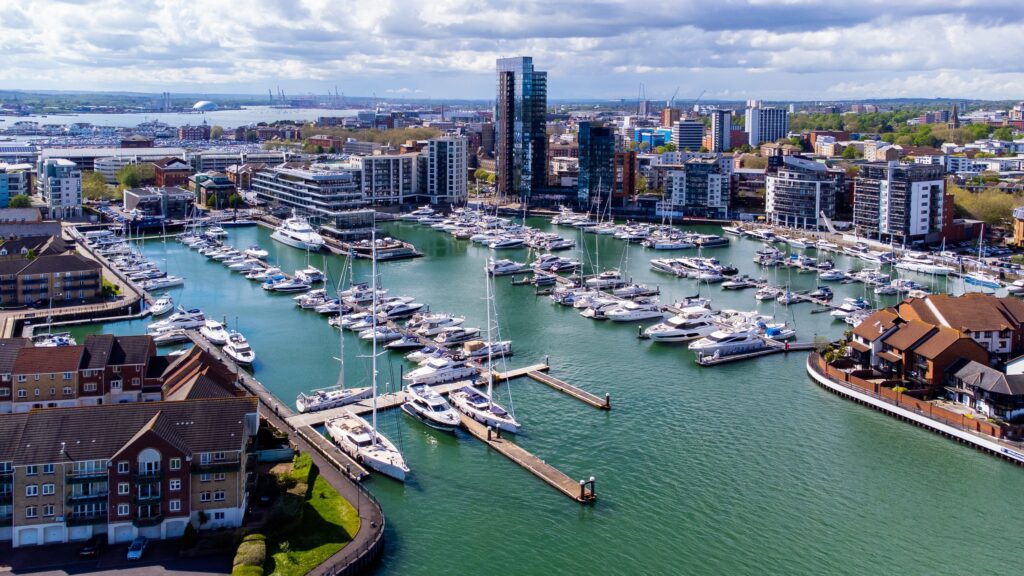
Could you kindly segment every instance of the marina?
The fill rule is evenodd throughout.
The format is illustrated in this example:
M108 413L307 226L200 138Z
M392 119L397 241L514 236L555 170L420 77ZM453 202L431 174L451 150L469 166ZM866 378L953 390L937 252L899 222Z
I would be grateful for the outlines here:
M884 510L859 511L837 506L832 475L893 484L910 472L934 486L938 497L963 497L949 485L985 480L1011 489L1020 484L1019 471L983 454L950 446L946 440L866 411L809 385L800 356L775 354L702 369L686 346L656 345L635 338L638 325L591 321L503 278L494 284L504 337L515 342L514 366L541 365L550 354L560 379L615 398L619 412L608 418L581 402L565 402L557 389L518 378L496 388L502 397L511 387L524 434L501 441L527 449L563 471L585 471L601 480L601 501L572 515L558 501L538 496L536 483L511 481L525 470L520 464L456 435L435 432L394 409L379 414L381 428L397 443L414 473L404 485L371 473L361 481L380 501L401 543L386 548L384 573L423 573L416 567L455 555L463 566L482 569L494 562L516 562L522 571L562 570L601 573L617 552L600 550L533 559L534 544L514 539L501 549L457 535L493 529L491 521L442 504L454 501L481 508L515 501L505 524L510 531L559 530L590 539L617 539L645 558L647 570L670 573L683 557L715 564L717 571L811 570L833 573L807 553L837 539L857 541L869 525L875 533L894 535L924 523L941 531L951 526L948 516L926 509L925 500L907 493ZM337 333L318 313L296 307L289 296L273 294L171 240L146 242L143 251L173 274L196 280L169 290L176 302L239 325L258 355L251 370L285 409L298 392L323 387L337 380ZM483 326L482 271L493 250L416 224L398 222L382 225L388 235L413 243L426 257L382 264L382 285L392 293L413 296L434 311L464 315L468 326ZM751 290L725 290L689 279L668 277L648 268L655 251L632 245L625 276L661 290L661 300L668 305L699 293L712 299L714 309L758 310L794 321L800 342L839 337L848 326L827 314L811 314L812 308L755 301ZM269 261L287 272L307 267L306 253L270 241L266 227L231 229L225 243L242 248L258 243L270 252ZM744 238L704 251L754 277L775 275L750 262L761 243ZM368 346L346 330L345 365L353 367L352 385L363 385ZM922 556L911 567L891 539L877 542L879 553L895 559L890 569L942 569ZM388 353L380 358L381 383L393 394L402 373L401 355ZM590 251L598 241L603 259L618 263L624 242L611 236L584 235ZM70 329L75 336L94 331L141 333L147 320L134 320ZM879 566L844 548L831 548L834 560L849 570L870 570ZM738 552L721 539L748 529L769 535ZM1015 524L1006 510L970 497L969 505L995 521ZM806 505L826 507L836 524L806 526ZM864 284L834 284L835 302L864 295ZM793 270L791 290L812 292L820 281ZM345 263L333 255L317 265L335 279ZM794 482L821 495L814 503L802 503L793 493ZM425 515L458 531L443 537L421 521ZM850 269L869 266L848 256L836 255L837 268ZM528 224L571 238L572 233L531 217ZM533 258L526 247L503 251L502 256L521 261ZM945 555L949 546L927 541L921 554ZM777 415L800 413L800 427L783 424ZM367 280L367 261L354 263L356 280ZM867 294L876 306L895 302L898 297ZM638 462L633 447L642 442L651 448ZM664 553L682 538L686 543L681 555ZM891 442L902 446L898 454L876 449ZM653 510L676 510L680 516L655 514ZM754 489L741 489L736 481L754 482ZM713 517L701 511L706 506L718 506ZM956 547L978 545L971 536ZM665 470L653 474L654 457ZM870 445L854 440L870 433ZM766 459L765 442L776 448ZM807 427L826 432L808 436ZM748 378L752 369L765 378Z

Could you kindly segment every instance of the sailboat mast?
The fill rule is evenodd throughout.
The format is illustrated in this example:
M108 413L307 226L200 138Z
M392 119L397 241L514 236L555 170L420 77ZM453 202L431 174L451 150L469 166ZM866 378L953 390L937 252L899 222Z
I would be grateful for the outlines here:
M371 312L371 333L375 336L371 338L372 346L371 360L372 380L372 406L371 439L372 443L376 444L377 414L377 340L376 334L377 330L377 291L375 286L377 273L377 268L375 234L375 224L371 226L371 272L373 280Z
M487 341L485 345L488 347L487 356L487 372L488 376L487 389L488 407L490 407L492 400L493 374L493 367L492 363L493 359L493 347L491 319L491 308L492 300L490 275L485 272L486 302Z

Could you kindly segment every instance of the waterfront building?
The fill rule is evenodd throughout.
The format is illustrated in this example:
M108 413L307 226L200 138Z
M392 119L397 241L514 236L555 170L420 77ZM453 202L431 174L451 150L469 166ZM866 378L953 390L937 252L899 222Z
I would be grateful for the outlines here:
M687 151L696 152L701 149L704 132L704 126L702 122L694 120L682 120L673 124L671 140L676 147L677 151Z
M938 294L919 299L909 299L897 305L896 310L902 318L919 320L933 325L954 329L974 340L993 357L1004 361L1024 353L1024 302L1014 297L1000 297L979 293L968 293L958 297Z
M854 214L853 223L859 234L899 244L908 241L931 236L936 237L946 228L952 224L953 210L952 201L945 193L944 169L940 166L888 163L863 164L854 182Z
M75 163L66 159L50 158L40 161L37 171L37 190L46 207L50 217L58 219L82 217L82 172Z
M971 409L988 418L1011 422L1024 417L1024 374L1015 374L1001 372L984 363L964 359L958 364L958 368L950 374L946 388L952 400Z
M194 171L199 172L217 171L222 172L232 165L240 165L248 163L263 163L269 165L276 165L292 160L295 155L291 152L287 151L232 152L205 151L195 153L189 156L193 166Z
M787 136L789 129L788 111L784 108L763 106L762 102L758 100L749 100L747 104L745 115L745 130L748 135L748 142L750 146L756 147L765 142L774 142Z
M15 238L35 236L61 236L61 223L55 220L43 220L41 211L37 208L0 208L0 238Z
M19 195L30 195L32 191L32 166L29 164L12 164L0 163L0 208L6 208L11 197Z
M50 159L63 159L72 161L83 171L95 171L97 159L117 159L121 162L118 167L130 164L136 164L148 162L154 162L162 158L171 157L184 157L187 151L183 148L172 147L154 148L142 148L91 147L87 148L44 148L39 155L39 160L44 161ZM107 165L113 165L109 161Z
M420 152L418 164L419 178L420 200L432 204L464 204L468 197L467 141L465 137L456 135L449 135L429 140L425 149Z
M710 111L711 123L710 133L711 141L708 150L712 152L724 152L732 149L733 145L731 140L732 130L732 114L731 110L726 110L717 109Z
M123 208L127 213L137 209L143 216L157 216L169 219L185 219L190 215L196 197L195 193L176 186L169 187L151 187L124 189L123 194Z
M529 200L534 189L544 188L546 184L546 155L547 73L535 70L531 57L499 58L496 63L497 73L497 94L494 116L497 177L497 191L499 195Z
M1017 207L1012 211L1013 227L1013 244L1018 247L1024 246L1024 207Z
M845 172L841 170L830 170L823 164L799 156L782 156L782 165L774 171L767 174L765 180L766 202L766 218L769 223L779 226L819 230L825 227L824 218L834 218L837 200L845 191Z
M231 182L235 184L236 190L245 191L251 190L252 175L258 171L266 169L267 165L259 162L254 163L238 164L228 166L225 170L225 172Z
M177 136L178 140L193 141L210 140L211 136L211 127L204 121L202 124L194 126L190 125L186 125L178 127L177 132Z
M288 164L281 164L253 174L252 187L259 201L307 216L316 225L339 226L338 221L346 211L364 207L367 203L361 189L358 172L315 164L308 166L295 166Z
M612 196L615 202L625 203L631 197L637 193L638 169L637 153L632 151L625 151L621 152L616 152L613 157L613 179Z
M184 186L188 184L188 178L192 173L192 167L185 159L178 157L167 157L153 161L154 167L155 185L159 187Z
M728 217L730 194L729 175L723 172L717 158L691 158L685 162L681 169L669 172L665 188L665 200L660 203L660 212L671 213L680 215L723 219Z
M417 178L416 165L418 154L413 154L396 154L361 156L353 158L353 166L360 171L362 192L365 198L375 206L403 204L416 194Z
M0 306L11 306L50 303L60 305L95 300L101 293L101 283L102 269L98 262L77 254L56 254L52 255L41 255L31 260L24 258L0 259Z
M259 426L256 398L226 397L176 402L151 402L88 406L5 416L0 422L5 438L24 438L24 442L6 442L0 451L12 494L8 515L11 543L16 547L81 540L103 534L110 543L127 542L140 535L152 539L180 537L189 523L203 529L240 527L247 503L246 480L250 444Z
M615 139L613 131L610 127L597 125L588 121L581 121L578 125L578 164L577 203L581 206L589 208L592 204L604 205L610 197L615 178L613 161L615 157Z
M198 200L203 206L207 206L211 199L216 198L216 202L224 203L236 190L235 186L228 176L221 172L211 171L194 174L188 177L189 185L189 190L193 192L197 196Z

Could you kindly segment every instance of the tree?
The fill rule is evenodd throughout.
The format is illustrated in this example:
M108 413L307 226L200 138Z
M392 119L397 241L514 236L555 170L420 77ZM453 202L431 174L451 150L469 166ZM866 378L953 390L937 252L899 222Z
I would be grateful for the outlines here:
M82 180L82 187L83 197L90 200L101 200L113 197L113 194L108 185L105 178L101 173L93 171L84 174Z
M637 190L639 194L644 194L649 192L649 183L647 178L643 176L640 176L637 181Z
M237 208L242 202L241 197L237 194L231 194L227 200L228 207Z
M486 181L488 176L489 172L481 168L477 168L474 173L474 180L482 180Z
M857 149L853 146L848 146L843 149L842 156L845 159L853 159L857 158Z
M116 173L116 178L121 189L134 188L155 182L155 166L151 163L144 163L142 164L130 164L123 167Z
M218 125L213 125L211 128L211 139L219 139L223 136L224 128Z
M673 152L677 151L677 145L671 142L669 142L664 145L665 152Z
M993 131L992 136L993 139L1004 141L1012 141L1013 139L1014 131L1012 127L1007 126L1003 126Z
M19 194L9 199L8 207L13 208L27 208L31 207L31 200L28 195Z
M709 151L706 146L704 146L702 145L699 150L700 153L705 153L709 152Z
M954 197L954 205L959 214L994 225L1003 224L1011 218L1013 208L1024 203L1024 197L1017 195L1012 195L996 189L989 189L979 192L972 192L951 184L946 188Z
M216 194L210 194L207 199L206 204L207 208L215 208L217 204L217 198Z

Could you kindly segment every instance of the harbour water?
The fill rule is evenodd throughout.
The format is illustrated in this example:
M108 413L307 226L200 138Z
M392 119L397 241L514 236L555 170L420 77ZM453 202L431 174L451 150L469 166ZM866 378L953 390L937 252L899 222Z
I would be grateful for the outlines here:
M502 277L495 282L502 337L515 341L510 367L536 363L550 355L553 375L598 394L612 393L612 411L598 411L526 378L502 386L497 395L506 400L509 388L523 432L516 441L575 478L597 477L597 504L578 506L466 434L448 435L431 430L396 411L382 415L382 428L400 447L414 473L404 486L384 478L370 478L366 485L382 503L388 522L388 546L378 574L912 574L1015 573L1024 534L1024 522L1018 510L1024 488L1024 470L837 397L815 386L804 373L804 352L700 369L685 346L658 345L636 339L636 326L592 321ZM299 310L287 295L274 295L175 242L147 242L145 253L188 281L173 293L177 302L240 326L258 354L254 375L289 403L299 391L333 384L337 377L338 333L314 312ZM414 224L392 223L383 229L415 244L425 258L381 264L382 283L392 294L414 296L435 311L465 314L468 326L484 326L484 264L493 251ZM628 275L661 288L663 302L698 293L713 296L715 308L754 309L753 290L730 292L651 271L648 260L670 254L629 246ZM760 243L733 237L730 247L704 251L756 277L766 275L801 290L817 285L815 275L759 270L751 260ZM778 317L795 323L800 342L839 337L847 327L805 303L777 309ZM231 229L228 242L241 248L257 242L271 251L271 259L288 272L306 265L306 253L272 242L265 228ZM348 382L367 382L369 346L348 333L344 349ZM621 265L624 244L612 237L584 235L592 256L596 244L602 265ZM123 334L143 332L146 321L80 327L76 335L101 331ZM396 353L380 358L381 381L398 382L403 361ZM317 255L309 262L337 276L344 264L339 257ZM862 284L832 285L838 298L864 295ZM369 263L355 262L356 279L368 279ZM501 252L499 257L526 259L526 249ZM839 268L863 266L838 255ZM559 228L561 235L579 237L575 229ZM546 221L531 218L530 225L552 228ZM758 305L771 313L772 303Z
M69 124L81 122L101 126L133 127L145 121L160 121L172 126L191 124L199 124L204 121L212 125L219 125L227 129L262 122L271 122L283 120L298 121L313 121L322 116L354 116L357 111L348 109L339 110L308 108L275 108L267 106L249 106L231 110L220 110L202 113L162 112L116 113L74 113L0 117L0 129L8 127L19 121L32 121L41 124Z

